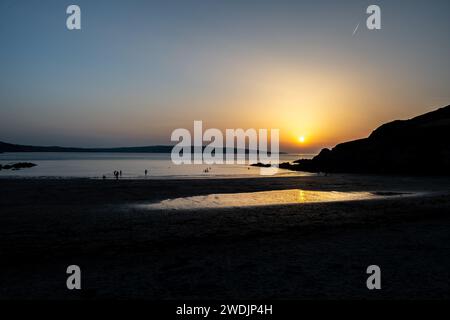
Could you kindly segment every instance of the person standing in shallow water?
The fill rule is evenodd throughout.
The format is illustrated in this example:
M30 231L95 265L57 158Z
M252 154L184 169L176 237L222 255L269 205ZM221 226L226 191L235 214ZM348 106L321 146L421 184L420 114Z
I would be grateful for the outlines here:
M147 168L146 170L145 168L145 176L147 176L148 172Z

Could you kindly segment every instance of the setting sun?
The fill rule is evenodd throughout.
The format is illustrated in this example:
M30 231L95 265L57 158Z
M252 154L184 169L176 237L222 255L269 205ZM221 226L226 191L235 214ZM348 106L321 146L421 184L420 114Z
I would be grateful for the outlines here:
M305 137L304 136L300 136L299 135L298 140L300 143L304 143L305 141Z

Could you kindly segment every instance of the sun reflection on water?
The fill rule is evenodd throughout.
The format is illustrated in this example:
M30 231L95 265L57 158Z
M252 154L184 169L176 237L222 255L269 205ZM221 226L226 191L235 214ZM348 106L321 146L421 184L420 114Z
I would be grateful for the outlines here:
M387 195L375 192L350 192L328 191L314 191L298 189L290 189L288 190L281 190L241 193L227 194L213 194L163 200L157 203L142 205L148 209L177 209L175 210L190 209L224 208L231 207L242 207L285 204L298 204L343 201L365 200L381 198L387 197ZM391 193L390 197L405 195L402 193Z

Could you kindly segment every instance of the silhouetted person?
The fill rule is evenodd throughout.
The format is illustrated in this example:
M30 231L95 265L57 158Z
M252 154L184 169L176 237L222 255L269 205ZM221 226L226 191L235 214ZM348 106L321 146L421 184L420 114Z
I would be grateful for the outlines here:
M120 170L119 173L120 177L122 177L122 170Z
M147 176L148 172L147 168L146 170L145 168L145 176Z

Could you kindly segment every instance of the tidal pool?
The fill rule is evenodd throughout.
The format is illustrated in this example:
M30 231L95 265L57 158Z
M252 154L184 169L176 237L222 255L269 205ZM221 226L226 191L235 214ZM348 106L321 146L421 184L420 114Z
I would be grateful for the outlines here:
M140 205L148 209L173 209L177 210L218 208L239 207L260 206L286 204L294 204L309 203L365 200L410 195L409 193L389 192L351 192L329 191L313 191L297 189L290 189L286 190L265 191L257 192L238 193L224 194L213 194L201 196L184 197L164 200L156 203Z

